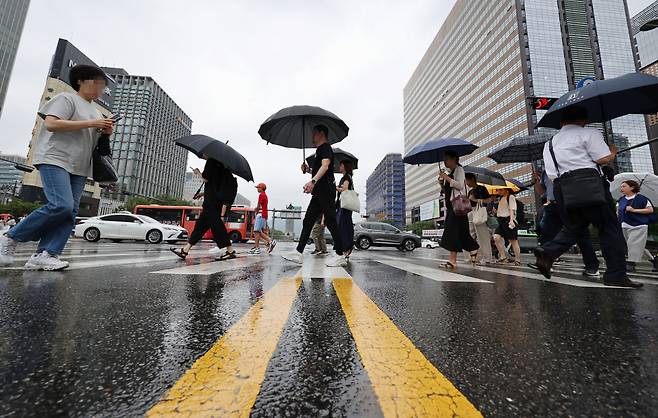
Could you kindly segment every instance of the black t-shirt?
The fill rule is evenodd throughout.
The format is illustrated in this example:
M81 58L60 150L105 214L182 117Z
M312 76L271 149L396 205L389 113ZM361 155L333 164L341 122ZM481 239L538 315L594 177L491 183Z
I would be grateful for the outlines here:
M353 182L352 178L349 174L345 174L340 180L340 181L337 186L342 186L346 181L350 184L348 184L348 189L350 190L354 190ZM337 207L340 207L340 193L341 192L337 193Z
M216 205L219 203L218 192L217 192L221 183L221 178L224 172L223 166L222 166L216 161L209 159L206 163L203 171L202 176L206 181L204 189L204 205Z
M330 163L327 172L316 182L312 195L322 194L326 194L335 190L334 165L334 160L332 147L327 143L321 145L317 148L312 167L311 166L312 175L315 176L321 167L323 159L329 159Z

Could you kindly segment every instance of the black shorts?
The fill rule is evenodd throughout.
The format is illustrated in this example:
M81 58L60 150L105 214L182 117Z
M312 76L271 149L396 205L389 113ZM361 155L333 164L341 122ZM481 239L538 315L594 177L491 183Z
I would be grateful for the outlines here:
M518 224L512 229L509 228L510 217L498 217L498 226L495 231L495 234L499 235L504 238L508 240L518 240Z

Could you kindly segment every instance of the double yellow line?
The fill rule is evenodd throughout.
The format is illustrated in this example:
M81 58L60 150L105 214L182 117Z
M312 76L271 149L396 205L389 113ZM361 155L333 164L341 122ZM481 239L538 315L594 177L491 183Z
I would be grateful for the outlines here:
M248 417L259 393L267 368L284 328L302 280L298 278L283 278L270 290L202 356L191 367L146 415L152 417L183 415L196 416ZM441 417L445 416L482 417L479 412L423 355L412 343L351 279L333 279L333 285L342 307L362 361L378 399L384 417Z

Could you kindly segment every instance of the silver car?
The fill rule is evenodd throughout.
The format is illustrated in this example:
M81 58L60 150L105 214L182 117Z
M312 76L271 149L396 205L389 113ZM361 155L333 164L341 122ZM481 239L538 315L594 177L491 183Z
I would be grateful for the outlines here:
M421 246L421 238L413 233L402 231L394 226L386 223L376 222L363 222L356 225L354 231L354 239L357 249L366 250L372 246L384 246L395 247L402 251L412 251Z

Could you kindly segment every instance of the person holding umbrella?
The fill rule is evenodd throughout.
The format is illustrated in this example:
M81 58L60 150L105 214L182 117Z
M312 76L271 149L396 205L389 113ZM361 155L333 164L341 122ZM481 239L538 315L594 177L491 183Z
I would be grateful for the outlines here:
M333 267L347 266L347 260L343 257L342 240L336 219L336 208L335 204L336 194L336 188L334 176L334 160L332 148L328 141L329 130L327 126L319 124L312 128L313 143L317 147L316 154L312 167L308 167L305 161L300 168L304 174L311 172L312 179L303 186L304 193L310 193L312 197L306 212L296 252L282 256L287 260L299 264L303 263L303 251L309 238L314 225L320 215L324 215L324 221L332 236L334 243L334 249L337 256L328 262L326 266Z
M616 158L617 148L613 145L606 145L601 132L594 128L588 128L588 110L579 106L570 106L562 110L560 117L562 129L544 146L544 156L545 168L550 179L553 180L558 208L565 223L562 229L554 239L539 246L534 251L537 268L547 278L551 278L551 269L554 261L573 246L578 236L584 234L591 223L599 232L603 255L607 267L604 277L604 285L634 288L642 287L642 283L633 282L627 277L625 261L626 245L614 208L614 203L605 179L601 177L597 169L598 165L608 164ZM582 189L585 182L586 191Z
M466 182L464 169L459 163L459 155L455 152L450 150L443 152L446 171L441 171L438 178L445 196L446 208L446 216L444 230L440 245L450 252L448 261L441 266L449 270L455 270L457 267L457 256L459 252L464 251L469 252L472 262L477 261L477 251L480 247L470 234L468 220L467 216L456 213L453 204L453 200L458 196L467 196L466 189Z
M633 180L626 180L621 183L620 190L623 195L618 201L618 217L627 245L627 271L635 271L636 264L641 261L645 250L648 233L648 227L651 222L654 208L650 200L645 196L639 193L640 189L639 183Z

